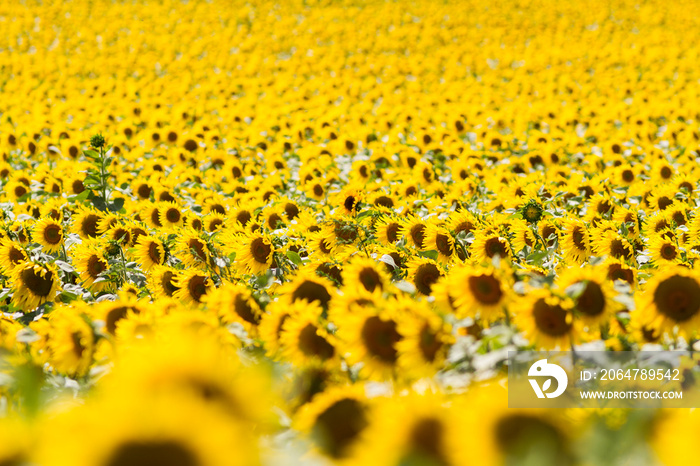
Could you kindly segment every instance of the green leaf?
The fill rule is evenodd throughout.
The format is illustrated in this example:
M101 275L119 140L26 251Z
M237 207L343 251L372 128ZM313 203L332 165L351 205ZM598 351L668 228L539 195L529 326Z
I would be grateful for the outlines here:
M294 252L295 251L288 250L286 253L287 258L289 258L295 265L300 266L301 266L303 262L301 257L300 257L298 253Z
M116 198L113 202L109 204L109 210L112 212L117 212L121 210L124 205L124 201L126 201L122 198Z
M93 150L85 150L84 153L86 157L97 160L98 159L100 158L100 154L97 152Z
M437 260L438 256L438 252L435 250L430 250L428 251L423 251L419 252L419 255L433 260Z
M83 201L87 199L91 193L90 189L86 189L79 194L72 196L69 197L68 200L74 202L78 202Z

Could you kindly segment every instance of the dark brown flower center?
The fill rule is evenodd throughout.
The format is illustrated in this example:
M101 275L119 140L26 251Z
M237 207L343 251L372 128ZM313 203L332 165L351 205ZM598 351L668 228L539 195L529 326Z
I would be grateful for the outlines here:
M91 237L96 237L98 233L97 232L97 225L100 218L97 214L87 214L84 218L81 224L81 230L84 236Z
M160 250L160 246L155 241L151 241L149 245L148 251L149 259L156 264L162 264L162 255Z
M347 455L349 446L356 440L369 423L367 417L366 408L360 401L350 398L346 398L336 401L318 416L312 429L312 434L322 450L328 455L334 458L341 458Z
M251 244L251 252L255 261L262 264L267 264L269 257L271 253L271 246L266 243L263 238L255 238Z
M54 280L53 272L49 270L46 271L44 276L42 276L33 269L35 268L29 268L22 271L21 276L21 280L24 286L31 291L32 294L43 298L49 295L53 285L53 278Z
M422 248L423 246L423 242L425 238L425 232L426 226L422 224L417 224L412 227L410 231L410 235L413 241L416 246Z
M425 324L421 330L419 348L426 361L433 362L436 358L443 345L436 334L433 331L428 324Z
M362 327L361 336L363 342L370 355L379 359L386 363L392 364L396 362L398 357L398 353L395 344L401 340L401 337L397 330L397 326L395 322L391 320L385 321L376 316L372 316L367 319Z
M452 256L454 250L450 240L449 236L439 233L436 236L436 244L437 250L441 253L446 256Z
M15 247L16 246L10 246L8 253L8 257L11 263L15 265L16 265L25 260L25 256L24 252L20 249Z
M662 257L666 260L672 261L676 258L678 254L676 248L671 244L665 243L661 248L660 252Z
M365 289L370 292L374 291L378 286L381 290L382 288L381 278L378 272L374 269L370 267L366 267L361 270L359 274L359 280Z
M597 316L601 314L605 307L605 296L599 284L588 280L583 291L578 297L576 301L576 306L577 310L588 316Z
M586 251L586 245L584 242L584 232L583 228L579 226L575 226L572 232L572 239L574 244L576 248L582 251Z
M103 260L98 256L93 254L89 258L87 262L87 271L89 275L93 280L97 278L100 274L106 270L106 266Z
M255 314L251 306L242 294L237 294L234 301L234 308L237 315L242 319L247 322L255 325L259 322L260 318L259 316Z
M168 222L171 223L177 223L181 220L181 215L180 211L176 208L169 208L166 212L165 216Z
M310 302L317 301L325 308L331 299L331 296L326 288L321 284L309 280L305 280L296 288L292 294L293 301L305 299Z
M544 299L539 299L535 304L533 313L536 326L539 331L545 334L553 337L557 337L565 335L571 330L571 325L567 320L567 311L563 309L560 305L548 305Z
M408 450L404 459L400 464L416 464L436 466L446 466L450 464L444 445L445 429L444 425L438 418L428 417L419 420L415 423L410 432L410 440Z
M421 293L425 295L430 295L432 290L432 286L441 276L440 272L436 265L430 263L419 265L416 271L414 280L414 284Z
M160 440L140 441L129 441L116 448L105 464L105 466L199 466L202 464L191 450L183 445L171 440Z
M499 302L503 295L499 280L491 275L481 275L469 277L468 281L469 289L478 302L487 305L492 305Z
M190 296L197 302L201 302L201 298L206 294L208 290L207 283L207 277L198 275L196 275L189 279L187 286Z
M318 335L316 326L308 323L302 330L299 335L299 348L306 356L316 356L324 360L326 360L334 356L335 350L333 346L322 336Z
M700 310L700 286L697 281L689 277L678 275L674 275L660 282L654 292L653 299L654 303L661 314L670 318L677 322L684 322L695 316Z
M173 282L174 273L170 271L165 271L161 277L160 283L162 288L164 292L167 296L172 297L174 293L179 289Z
M391 243L393 243L397 241L398 237L398 231L400 227L398 223L391 223L387 225L386 232L387 240Z
M489 258L493 258L497 254L503 258L507 257L507 251L505 243L500 238L496 237L492 237L487 240L485 244L485 250L486 254Z

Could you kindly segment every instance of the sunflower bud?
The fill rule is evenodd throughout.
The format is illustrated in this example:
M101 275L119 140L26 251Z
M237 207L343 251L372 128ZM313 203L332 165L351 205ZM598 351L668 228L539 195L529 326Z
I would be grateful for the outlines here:
M105 145L106 141L104 137L100 134L98 134L91 137L90 142L91 147L98 149L102 148Z
M544 210L543 206L533 199L531 199L521 207L520 212L523 218L527 221L531 223L536 223L542 218Z

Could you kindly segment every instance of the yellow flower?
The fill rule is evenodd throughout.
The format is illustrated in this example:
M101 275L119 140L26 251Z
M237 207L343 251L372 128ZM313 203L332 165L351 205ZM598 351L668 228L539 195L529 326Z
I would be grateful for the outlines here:
M37 222L32 229L32 238L38 243L42 245L44 250L50 253L59 251L64 241L64 230L60 223L49 217L47 217Z
M166 257L163 243L158 238L147 236L141 236L137 241L134 254L136 258L142 265L142 266L146 271L157 265L163 265Z
M26 312L34 309L44 303L53 301L61 283L58 273L55 266L46 264L39 264L32 262L22 262L16 266L12 272L12 276L14 287L13 301L14 305Z

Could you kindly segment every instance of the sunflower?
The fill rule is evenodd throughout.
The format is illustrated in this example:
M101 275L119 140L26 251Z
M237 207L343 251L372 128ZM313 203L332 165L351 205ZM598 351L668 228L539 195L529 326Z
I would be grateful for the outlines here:
M250 233L237 235L235 239L237 244L233 248L236 255L234 264L241 270L253 274L258 274L267 270L272 266L274 257L274 247L269 237L265 234L252 232Z
M457 257L454 238L444 226L439 226L429 222L425 231L425 236L423 244L424 249L437 251L438 255L438 261L448 263Z
M512 298L512 284L507 270L503 268L498 269L492 266L463 266L452 269L446 279L445 284L449 300L460 317L473 317L477 315L486 322L492 322L503 317Z
M163 227L163 224L161 220L161 212L162 204L157 204L147 203L143 209L140 213L141 219L151 228L158 229Z
M73 255L75 267L79 273L84 287L90 289L94 292L99 292L109 287L111 283L100 275L107 270L109 266L107 261L104 256L104 249L96 242L85 241L73 249Z
M379 309L370 307L363 307L353 303L343 315L342 321L338 321L337 337L339 341L338 346L346 356L346 360L351 364L363 363L360 369L360 374L374 380L384 380L395 375L398 368L398 362L399 354L397 344L403 339L397 328L402 318L397 310L388 306L384 306Z
M562 233L560 243L563 250L565 259L580 264L587 260L591 253L591 249L589 235L586 225L583 221L576 219L566 219L563 223Z
M202 218L202 223L205 230L209 232L213 232L223 228L224 224L226 220L225 216L217 212L210 212Z
M454 341L452 334L452 328L423 301L416 301L410 298L397 298L394 302L390 301L387 305L395 307L405 316L398 324L398 331L402 338L396 345L399 354L398 364L401 369L400 374L408 379L426 377L431 377L442 368L445 362L449 348Z
M467 461L462 460L457 464L466 464L475 451L479 452L480 462L484 464L518 464L525 458L539 457L542 464L571 465L579 463L575 455L576 450L572 433L576 424L572 418L560 414L557 410L537 409L521 409L508 407L506 386L496 381L473 387L466 396L458 398L451 406L453 411L460 416L460 432L468 431L478 433L466 440L462 439L464 452L467 456Z
M256 443L247 425L240 422L232 422L231 417L202 404L186 394L173 393L157 396L138 396L91 399L87 404L52 417L42 429L43 441L35 456L40 464L122 466L141 466L159 464L190 466L254 466L260 464ZM87 435L87 447L85 436L80 441L65 433L81 431ZM236 451L236 455L229 455L232 448ZM192 423L192 419L196 419L203 424Z
M201 237L199 233L194 230L181 230L176 241L177 257L187 266L191 267L211 263L212 257L212 253L207 242Z
M8 239L0 240L0 269L4 275L9 275L16 266L28 259L28 256L22 247Z
M83 208L74 218L72 225L73 225L73 229L81 238L86 239L96 238L99 234L98 225L102 217L99 213L91 209Z
M134 296L121 300L106 302L102 302L90 308L89 313L96 321L104 322L104 331L111 336L115 336L120 323L125 319L131 318L135 315L145 314L145 309L138 304Z
M484 263L490 261L497 255L502 259L509 259L511 256L511 248L508 239L496 232L487 232L482 230L477 233L470 249L472 256L476 263Z
M106 231L104 236L110 240L115 242L124 247L128 246L131 243L132 235L130 228L124 225L115 224Z
M150 271L149 276L149 280L152 292L159 298L172 298L179 289L179 287L176 282L177 275L177 271L169 267L161 266L154 266Z
M309 403L302 407L294 420L294 428L311 437L317 452L336 461L347 459L353 456L355 451L361 444L360 440L369 423L372 402L368 399L362 386L358 385L333 387L319 394Z
M670 239L665 236L659 235L655 235L649 239L649 252L653 262L658 267L663 267L675 264L681 262L682 258L680 249L677 243L674 239Z
M173 294L174 297L190 305L196 305L202 303L203 296L211 291L213 286L211 279L208 275L198 271L195 269L183 271L177 275L174 281L175 286L178 288Z
M591 241L593 250L598 256L609 256L615 259L627 262L632 262L635 260L634 249L627 239L616 232L608 230L601 232Z
M399 238L399 230L401 227L399 220L392 216L382 216L375 225L375 229L378 240L384 244L391 245L397 242Z
M635 269L618 260L608 259L603 266L605 269L604 276L610 281L614 283L615 281L620 280L626 282L633 287L635 287L637 283L637 274Z
M60 308L50 313L49 322L52 331L48 339L49 363L58 373L74 377L80 377L87 373L93 361L93 356L95 345L95 337L92 327L80 313L76 313L73 309Z
M343 267L342 276L342 282L344 283L343 292L346 293L354 294L361 290L371 293L375 291L381 292L387 290L390 282L390 277L386 272L385 268L381 264L374 260L363 256L357 255L350 260L350 263Z
M259 305L252 295L251 290L244 286L239 284L226 283L222 286L205 295L202 299L208 309L213 310L219 315L223 322L227 324L234 323L239 323L245 328L249 335L255 336L263 313Z
M407 245L412 246L418 250L424 250L424 244L427 225L420 217L412 216L408 216L407 218L401 221L401 226L398 232L399 236L405 240Z
M427 296L430 296L432 292L432 287L440 278L444 274L439 264L435 261L431 259L423 257L416 257L408 262L407 267L407 273L410 280L418 291L420 293Z
M163 202L159 204L158 213L158 217L163 229L172 230L182 225L183 223L184 215L181 208L173 202Z
M52 253L59 251L64 241L64 230L60 223L49 217L46 217L35 224L32 229L32 236L33 240L42 245L43 249L47 252Z
M45 302L53 302L53 301L61 283L55 266L48 264L38 264L31 262L22 262L16 266L12 272L12 277L14 285L13 304L24 311L29 311L34 309Z
M284 322L279 340L282 355L284 359L298 366L318 365L325 364L334 365L338 364L338 354L335 347L335 340L322 323L322 317L323 309L317 301L309 302L305 300L292 302L290 310L290 317Z
M650 327L661 331L671 333L676 327L681 334L691 337L696 334L700 328L700 276L697 271L677 266L672 266L658 272L647 281L642 292L637 294L636 299L637 307L636 312L640 313L641 320Z
M361 203L364 197L364 192L360 189L354 187L348 186L333 197L331 201L333 205L339 206L340 211L345 215L353 216L357 214Z
M154 266L164 264L166 255L163 242L157 238L150 236L141 236L138 240L135 248L134 255L141 264L144 270L149 270Z
M532 291L518 303L518 311L515 315L514 321L516 325L532 343L534 343L537 349L568 349L572 341L577 337L575 324L572 311L573 304L569 298L561 298L547 289L538 289Z
M536 243L536 238L529 225L522 220L512 222L511 230L512 234L511 243L513 248L513 252L520 252L526 247L533 248Z
M309 302L318 302L322 308L327 309L333 298L336 289L333 283L328 279L320 276L315 273L312 267L308 266L298 270L291 281L284 284L278 288L277 293L282 301L290 303L301 300L305 300Z
M614 300L615 293L612 284L603 278L598 268L588 266L580 269L570 268L558 276L556 282L559 288L567 293L573 301L573 311L576 317L582 319L586 325L596 327L604 325L613 317L615 312L620 308L620 304Z
M412 465L435 465L448 466L469 464L478 453L480 464L497 464L485 461L488 456L483 455L479 444L480 438L480 429L465 430L464 416L469 412L465 409L455 409L446 395L431 392L419 393L410 391L401 395L397 395L378 404L371 413L369 426L364 430L358 446L354 450L354 464L380 464L389 466ZM463 438L466 431L473 433L467 441Z
M259 327L258 326L260 340L261 340L266 353L269 357L273 358L277 357L280 347L280 339L286 320L291 317L291 312L288 303L279 301L275 301L267 306L266 313L262 315Z

